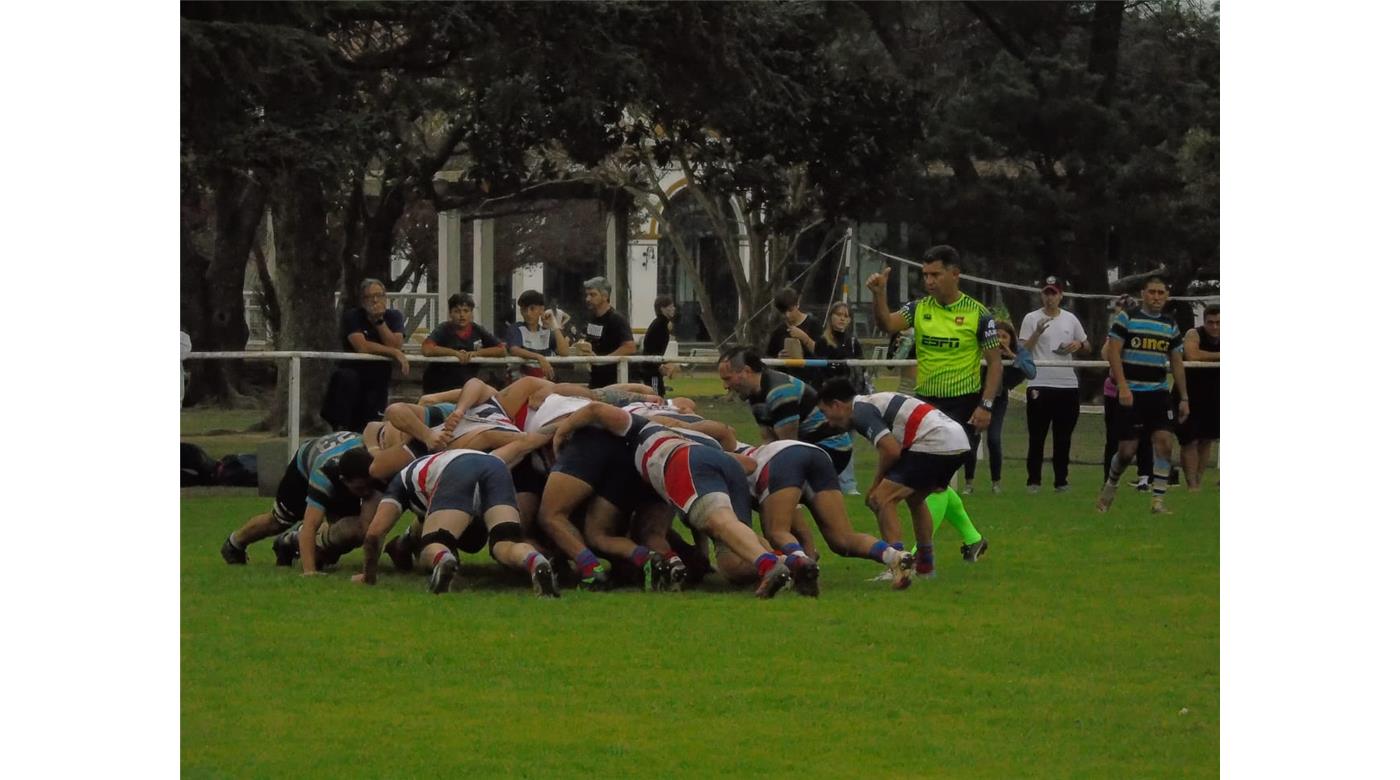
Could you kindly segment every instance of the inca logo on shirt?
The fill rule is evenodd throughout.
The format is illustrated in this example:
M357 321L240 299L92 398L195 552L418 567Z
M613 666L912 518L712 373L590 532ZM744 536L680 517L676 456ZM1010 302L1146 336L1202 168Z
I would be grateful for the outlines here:
M1168 351L1170 347L1170 341L1166 339L1149 337L1134 336L1129 343L1130 348L1153 351Z

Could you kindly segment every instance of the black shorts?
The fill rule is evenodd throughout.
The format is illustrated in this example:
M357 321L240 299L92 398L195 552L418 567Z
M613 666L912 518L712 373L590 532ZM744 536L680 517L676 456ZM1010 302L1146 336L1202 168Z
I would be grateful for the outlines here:
M969 422L973 414L980 406L982 398L981 392L952 397L936 397L917 395L917 399L930 404L962 426L970 440L979 433Z
M552 470L574 477L591 485L595 494L620 508L633 506L641 492L651 493L637 474L632 462L632 453L622 439L600 429L590 427L576 431L559 454Z
M503 462L494 456L482 454L458 456L444 468L426 511L429 516L438 511L451 510L460 511L471 515L482 514L497 506L517 507L515 489L510 473Z
M1143 433L1174 430L1176 426L1176 410L1170 391L1166 390L1133 392L1133 405L1125 408L1119 398L1119 416L1118 437L1120 441L1137 441Z
M851 460L853 455L853 450L849 449L845 450L838 450L830 449L817 445L828 457L837 473L843 472Z
M955 455L930 453L906 450L884 476L889 480L918 492L939 490L947 488L952 478L963 465L967 455L960 453Z
M1193 395L1190 401L1189 414L1185 421L1179 423L1176 432L1179 442L1184 445L1198 441L1211 441L1220 439L1220 409L1218 396L1198 398Z
M306 509L309 486L307 479L300 472L294 460L288 466L279 484L273 506L273 517L282 527L289 527L302 520ZM357 515L360 510L360 499L338 484L333 487L331 499L325 509L326 518L335 519Z
M542 462L537 463L537 453L531 453L511 470L511 474L517 493L523 493L542 494L547 475L542 469Z

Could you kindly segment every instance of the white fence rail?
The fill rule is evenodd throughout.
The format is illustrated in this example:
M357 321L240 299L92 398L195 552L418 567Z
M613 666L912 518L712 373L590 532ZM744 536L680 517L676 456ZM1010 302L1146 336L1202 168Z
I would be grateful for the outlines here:
M287 360L289 364L288 381L288 460L294 456L300 440L301 360L394 361L388 357L368 354L309 351L227 351L223 352L192 352L185 360ZM611 356L559 356L550 358L550 364L619 364L618 382L627 383L629 363L661 363L714 365L718 359L715 355L677 356L632 355L623 357ZM860 359L856 360L792 359L775 358L762 361L771 367L905 367L918 365L914 359ZM1037 367L1107 368L1107 361L1081 360L1037 361ZM473 358L470 363L482 365L507 365L533 362L517 357ZM443 363L460 364L456 358L407 355L409 363ZM1220 363L1187 361L1187 368L1219 368ZM1003 365L1010 365L1012 360L1004 360Z

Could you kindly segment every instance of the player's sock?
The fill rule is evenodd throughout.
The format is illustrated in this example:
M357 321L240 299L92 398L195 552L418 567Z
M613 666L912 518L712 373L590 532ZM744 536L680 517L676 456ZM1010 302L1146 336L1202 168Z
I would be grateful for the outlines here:
M764 553L755 560L755 565L760 578L764 576L778 563L778 559L773 553Z
M1170 459L1153 456L1153 471L1151 484L1151 488L1154 499L1159 499L1165 496L1167 484L1171 469Z
M528 574L533 574L536 565L545 559L539 552L530 552L525 559L525 567Z
M228 538L228 541L231 546L240 551L244 549L244 545L240 544L235 538L234 533L231 533Z
M1120 453L1115 452L1111 461L1108 479L1107 482L1112 485L1117 486L1120 479L1129 464L1129 462L1123 460Z
M638 567L644 566L650 556L651 550L644 546L639 545L635 547L630 556L631 563Z
M916 547L915 557L916 563L932 565L934 561L934 549L932 543L926 545L921 544Z
M431 566L434 568L442 561L444 557L455 560L455 556L447 549L443 549L434 557Z
M599 567L600 563L595 554L590 549L586 548L575 558L575 563L580 577L586 579L592 576L595 570Z
M890 546L901 552L905 550L905 544L901 541L890 542Z
M794 542L792 543L784 544L781 548L782 552L787 555L791 555L803 552L803 549L800 543Z
M902 553L883 541L877 540L867 552L867 557L873 560L885 563L889 565L890 561L886 559L886 555L891 555L896 558Z
M947 490L947 508L946 517L950 525L957 529L962 536L965 544L974 544L982 539L981 535L973 525L960 497L955 491Z
M946 515L951 496L957 493L951 489L946 489L938 492L930 493L925 502L932 519L932 531L936 533L943 521Z

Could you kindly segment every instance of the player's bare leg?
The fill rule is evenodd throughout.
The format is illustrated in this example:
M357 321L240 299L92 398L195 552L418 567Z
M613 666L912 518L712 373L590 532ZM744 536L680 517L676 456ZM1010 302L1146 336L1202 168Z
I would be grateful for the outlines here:
M504 504L492 507L485 512L483 518L487 529L489 552L494 559L505 566L523 571L530 576L536 594L545 597L558 597L559 593L553 569L546 557L524 539L517 508Z
M855 531L846 512L843 496L838 490L824 490L805 500L823 536L834 552L844 557L858 557L867 558L881 563L888 567L893 589L900 590L907 588L914 565L914 557L911 552L900 550L869 534Z
M540 530L561 552L572 560L585 584L592 586L606 584L606 574L602 572L598 558L588 547L570 519L572 513L587 501L610 503L594 496L593 486L578 478L561 472L553 472L548 476L540 502L537 517Z
M761 578L755 595L762 599L771 598L791 580L791 570L774 555L766 550L759 538L749 526L741 522L727 503L718 503L708 507L701 506L699 502L712 501L722 494L709 494L697 500L696 507L692 507L692 517L701 516L698 525L740 557L750 560Z
M456 539L462 535L473 518L465 512L454 509L444 509L429 513L425 519L418 558L419 565L430 570L429 591L436 594L444 593L449 589L458 567L456 555Z

